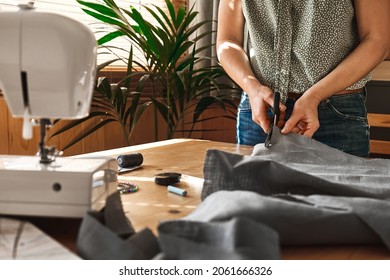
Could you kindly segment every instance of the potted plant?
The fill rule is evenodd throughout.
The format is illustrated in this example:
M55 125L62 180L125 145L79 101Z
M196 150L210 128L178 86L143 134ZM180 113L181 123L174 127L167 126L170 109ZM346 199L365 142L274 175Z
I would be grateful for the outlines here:
M103 0L102 4L76 0L81 5L84 12L104 23L114 27L114 31L108 32L98 39L98 44L114 52L116 47L107 45L115 38L124 36L131 42L132 48L137 48L144 57L144 62L137 61L133 56L133 49L129 49L129 56L124 60L127 65L127 74L119 84L111 85L109 81L105 78L98 79L90 116L85 119L71 122L62 129L54 133L53 136L93 118L98 118L100 121L74 139L70 144L75 143L106 124L117 120L121 123L125 137L130 143L130 137L136 124L146 107L153 106L155 113L154 128L157 141L158 129L157 118L160 114L167 125L166 138L172 138L177 131L185 131L184 127L185 121L191 114L191 127L187 130L190 136L196 123L207 120L201 118L202 113L214 104L228 110L236 105L231 100L238 96L239 90L230 80L226 84L227 75L218 63L210 64L206 66L198 67L203 61L215 59L200 55L204 49L212 47L212 45L197 47L198 41L216 31L212 31L196 36L196 31L207 22L193 23L198 13L191 8L187 11L185 7L179 7L176 11L170 0L166 0L169 16L157 5L152 8L147 6L143 6L150 14L157 24L148 21L132 5L128 9L120 8L114 0ZM150 85L151 95L146 96L143 91L146 83ZM134 89L130 89L130 80L137 75L137 82ZM147 101L140 102L141 97L146 97Z

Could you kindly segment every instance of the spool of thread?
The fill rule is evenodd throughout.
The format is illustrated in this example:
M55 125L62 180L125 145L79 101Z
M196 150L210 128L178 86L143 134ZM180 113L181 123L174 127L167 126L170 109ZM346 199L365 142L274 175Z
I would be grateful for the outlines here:
M164 173L160 173L155 175L155 179L154 180L156 184L168 186L168 185L173 184L180 182L180 179L182 174L173 172L166 172Z
M131 153L133 154L129 154L119 155L117 158L117 163L120 168L129 168L139 166L143 163L143 157L141 153Z

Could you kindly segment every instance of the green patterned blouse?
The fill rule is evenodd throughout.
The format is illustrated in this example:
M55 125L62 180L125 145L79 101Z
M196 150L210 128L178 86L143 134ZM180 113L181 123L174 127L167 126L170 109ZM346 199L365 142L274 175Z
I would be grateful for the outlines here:
M248 43L247 48L253 71L260 82L281 93L283 101L287 98L287 92L303 93L310 87L332 71L360 42L354 10L353 0L242 0L243 9L248 31ZM357 89L363 87L370 78L370 74L347 88L348 89Z

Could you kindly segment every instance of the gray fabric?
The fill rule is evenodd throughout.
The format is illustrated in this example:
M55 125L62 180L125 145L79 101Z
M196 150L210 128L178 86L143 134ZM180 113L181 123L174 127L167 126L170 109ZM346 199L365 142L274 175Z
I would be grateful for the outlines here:
M186 221L170 221L162 223L158 229L160 246L166 258L171 259L280 259L279 242L277 233L269 227L250 219L243 217L233 218L227 221L206 223Z
M130 236L135 233L133 226L130 221L125 215L123 211L123 208L119 194L119 192L108 197L106 201L106 205L103 213L104 217L104 222L106 227L113 232L115 232L119 237L126 238Z
M194 212L181 220L168 221L159 225L159 242L149 229L136 233L124 215L118 192L109 198L104 212L88 212L81 225L77 244L79 256L90 259L149 259L153 258L186 259L275 259L280 258L279 243L292 245L315 244L372 244L383 243L390 249L390 191L389 160L364 159L349 155L302 136L293 134L284 137L275 127L271 148L265 148L263 144L256 146L251 156L245 156L214 150L207 151L204 169L205 182L202 193L203 201Z
M263 143L255 146L251 156L245 156L214 150L207 151L204 169L205 180L202 195L203 203L185 219L196 221L209 222L220 221L243 216L265 224L276 230L279 234L282 244L302 244L375 243L381 241L390 249L390 161L382 159L366 159L350 155L329 147L314 140L297 134L281 135L280 130L276 128L273 133L272 146L266 149Z
M244 217L234 218L227 221L208 223L175 220L164 222L158 227L159 235L158 240L148 228L136 233L123 211L119 193L115 193L107 199L105 209L101 212L91 211L87 213L82 222L77 241L77 251L80 257L87 259L119 259L127 260L146 259L279 259L280 255L278 234L270 227Z
M322 195L303 196L286 194L273 197L265 196L249 191L220 191L214 193L205 199L194 212L184 218L190 221L212 222L229 220L233 217L245 217L269 226L278 232L281 244L295 245L312 244L371 244L383 242L390 249L390 203L376 199L362 198L339 197Z
M252 156L258 156L264 159L269 159L292 168L327 180L333 182L343 183L366 189L377 189L377 192L381 194L390 190L390 160L386 159L371 159L358 157L345 153L321 143L313 139L292 133L287 135L282 135L279 128L275 128L272 141L273 146L269 148L265 148L262 144L255 145Z
M78 234L77 243L77 252L79 256L85 259L104 260L110 259L117 260L121 259L125 260L136 259L150 259L157 255L160 251L159 245L157 239L149 229L145 229L135 234L133 227L124 214L119 195L119 193L115 193L107 199L106 206L103 212L89 211L84 217Z
M220 190L249 190L265 195L269 195L281 193L288 193L305 195L316 194L322 194L359 197L368 197L386 199L390 199L390 161L382 159L369 159L361 158L347 154L306 137L295 134L281 135L279 129L275 128L273 134L273 145L269 148L265 148L263 143L256 145L251 156L232 154L217 150L211 150L207 151L204 168L204 176L205 180L202 192L202 200L214 192Z

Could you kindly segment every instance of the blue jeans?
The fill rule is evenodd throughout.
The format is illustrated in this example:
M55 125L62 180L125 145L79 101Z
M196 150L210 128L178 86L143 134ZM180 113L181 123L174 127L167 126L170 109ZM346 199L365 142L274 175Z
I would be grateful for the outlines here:
M335 95L321 102L318 108L318 115L320 127L312 138L329 146L350 154L362 157L369 157L369 127L367 119L367 112L365 103L366 99L365 89L358 93ZM243 93L241 99L238 109L237 122L237 143L248 145L255 145L259 143L264 143L267 135L252 119L252 112L247 94ZM289 98L286 102L287 110L285 120L290 117L295 101ZM271 118L272 114L271 109L268 114Z

